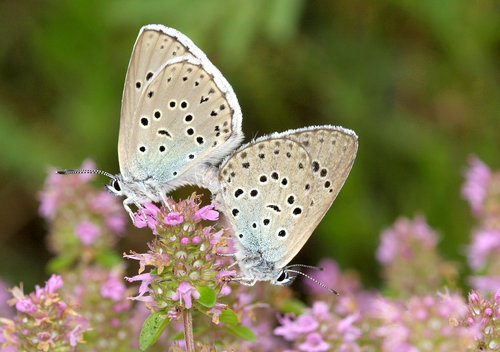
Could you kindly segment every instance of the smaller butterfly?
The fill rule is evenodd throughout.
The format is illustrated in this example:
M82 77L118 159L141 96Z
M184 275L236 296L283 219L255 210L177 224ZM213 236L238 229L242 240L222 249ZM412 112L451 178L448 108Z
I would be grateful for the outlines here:
M149 25L141 28L134 47L126 76L122 102L118 148L120 174L114 175L98 170L63 170L59 174L90 173L101 174L112 178L106 188L113 194L126 197L122 204L134 222L134 216L128 204L134 204L142 210L142 203L166 201L165 194L183 185L193 184L207 188L213 193L217 193L219 189L216 164L240 144L244 136L241 130L242 113L235 94L231 86L201 50L186 36L174 29L159 25Z
M351 169L356 155L358 144L357 136L353 131L339 127L329 126L314 126L265 136L241 147L233 154L224 160L220 168L219 177L223 207L233 230L235 238L235 258L243 275L237 280L246 285L254 285L256 281L268 281L277 285L285 285L291 283L298 274L307 275L293 268L301 265L287 265L303 246L332 204L344 183Z

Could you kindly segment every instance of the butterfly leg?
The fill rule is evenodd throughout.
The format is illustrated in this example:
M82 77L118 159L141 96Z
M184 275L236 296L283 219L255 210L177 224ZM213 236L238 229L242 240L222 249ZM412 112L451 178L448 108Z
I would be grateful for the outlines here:
M142 205L136 202L134 202L134 203L143 216L145 220L146 224L146 226L150 227L149 226L149 224L148 219L145 213L144 208Z
M123 201L123 206L125 210L126 210L130 217L133 223L135 224L135 220L134 215L131 209L130 208L129 204L134 203L127 198Z
M172 210L168 203L164 193L162 192L159 194L161 195L162 203L167 207L170 212L172 211Z

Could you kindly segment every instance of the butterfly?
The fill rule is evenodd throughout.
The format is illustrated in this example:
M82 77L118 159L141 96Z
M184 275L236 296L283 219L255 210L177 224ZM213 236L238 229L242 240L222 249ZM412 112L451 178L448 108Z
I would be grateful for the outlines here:
M140 210L145 202L166 201L165 194L183 185L193 184L207 188L213 193L217 193L219 189L216 164L239 145L244 137L241 129L242 115L237 98L231 86L219 71L190 39L175 29L159 25L147 25L141 29L135 43L126 76L122 102L118 146L120 174L115 175L99 170L63 170L59 174L94 173L105 175L112 178L106 188L113 194L126 197L122 204L134 222L134 217L129 205L134 203Z
M223 207L234 233L235 259L243 275L237 280L246 285L253 285L257 281L268 281L277 285L285 285L291 283L298 274L308 276L294 268L301 265L287 265L304 245L328 210L342 187L352 167L358 147L358 136L351 130L328 125L310 127L273 134L259 138L243 146L224 160L220 167L219 178Z

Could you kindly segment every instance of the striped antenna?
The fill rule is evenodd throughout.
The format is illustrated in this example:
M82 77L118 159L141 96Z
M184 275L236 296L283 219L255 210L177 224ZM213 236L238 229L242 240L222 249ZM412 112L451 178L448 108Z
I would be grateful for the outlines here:
M109 173L101 170L95 170L77 169L68 169L64 170L56 171L57 174L65 175L74 174L95 174L104 175L112 179L116 178L115 177Z
M333 293L338 296L339 294L338 292L322 283L321 282L306 274L302 272L295 270L288 269L288 267L284 268L285 272L289 272L302 275L309 279L317 284Z

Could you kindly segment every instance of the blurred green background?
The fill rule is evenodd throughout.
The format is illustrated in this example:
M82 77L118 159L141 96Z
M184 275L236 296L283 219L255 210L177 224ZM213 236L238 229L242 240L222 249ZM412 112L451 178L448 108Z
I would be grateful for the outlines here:
M118 173L117 142L122 87L132 47L141 25L160 23L177 29L189 36L208 56L233 86L243 110L243 128L248 140L254 136L315 124L336 124L355 130L360 137L359 153L350 176L338 198L295 262L314 264L322 257L331 256L344 267L358 270L368 285L378 285L379 274L374 255L380 231L401 215L412 216L421 212L441 235L440 247L448 259L462 261L473 219L459 192L468 155L474 153L495 168L499 168L500 134L500 2L496 0L341 0L337 1L265 0L216 1L76 0L5 0L0 3L0 275L12 284L24 281L28 287L45 279L44 265L50 257L44 246L45 223L37 216L37 192L41 189L48 165L64 168L78 167L86 156L93 158L101 169ZM129 234L120 245L122 250L135 249L150 239L150 231L130 228Z

